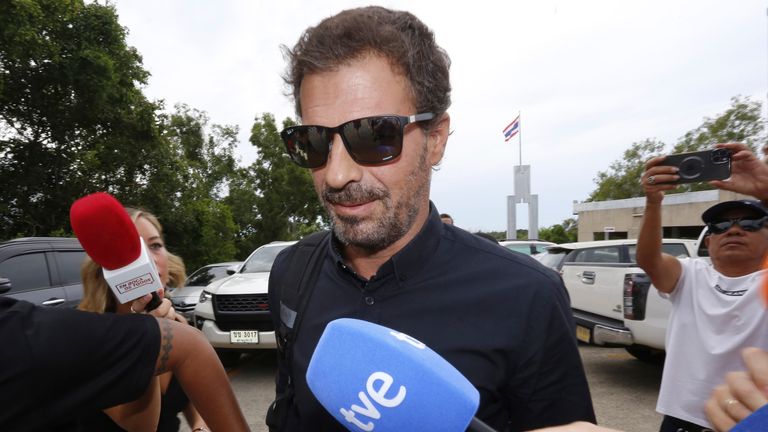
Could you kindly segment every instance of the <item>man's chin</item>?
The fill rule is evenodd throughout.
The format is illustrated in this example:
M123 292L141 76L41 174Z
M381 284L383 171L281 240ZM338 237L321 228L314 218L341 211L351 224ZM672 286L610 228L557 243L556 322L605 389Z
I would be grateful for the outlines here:
M384 249L392 243L383 234L372 227L365 227L363 223L350 224L336 220L333 226L333 231L339 242L345 246L349 246L359 248L371 253L380 251Z

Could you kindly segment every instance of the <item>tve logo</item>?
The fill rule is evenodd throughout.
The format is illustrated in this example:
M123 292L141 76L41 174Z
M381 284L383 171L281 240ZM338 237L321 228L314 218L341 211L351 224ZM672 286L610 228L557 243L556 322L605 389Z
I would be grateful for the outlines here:
M356 417L356 413L374 420L381 419L381 413L374 403L386 408L392 408L396 407L402 403L406 396L406 387L401 385L394 397L386 397L394 381L393 377L385 372L374 372L368 378L366 384L366 393L361 391L358 396L363 406L352 404L349 410L343 408L339 409L345 420L353 424L365 432L369 432L374 430L375 424L371 421L364 422Z

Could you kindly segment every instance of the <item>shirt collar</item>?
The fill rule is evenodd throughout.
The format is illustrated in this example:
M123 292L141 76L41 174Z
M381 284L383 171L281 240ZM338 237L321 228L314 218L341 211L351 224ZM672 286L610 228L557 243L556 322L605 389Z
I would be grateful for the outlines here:
M402 249L386 262L377 270L376 279L379 279L393 272L399 284L413 277L425 264L437 249L442 235L443 225L435 205L430 201L430 210L427 220L417 235ZM333 234L330 244L331 255L338 266L346 269L348 268L340 252L339 242Z

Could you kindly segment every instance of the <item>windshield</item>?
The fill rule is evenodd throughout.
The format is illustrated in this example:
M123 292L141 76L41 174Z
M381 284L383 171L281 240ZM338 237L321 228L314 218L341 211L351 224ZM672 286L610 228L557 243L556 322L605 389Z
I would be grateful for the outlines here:
M546 266L556 269L564 257L567 253L567 251L560 249L561 250L546 251L539 254L536 257L540 262Z
M249 257L241 269L241 273L248 273L269 272L276 257L283 249L291 244L279 244L277 245L266 245L259 248Z
M227 270L230 266L216 266L214 267L201 268L189 277L185 286L206 286L215 281L228 276Z

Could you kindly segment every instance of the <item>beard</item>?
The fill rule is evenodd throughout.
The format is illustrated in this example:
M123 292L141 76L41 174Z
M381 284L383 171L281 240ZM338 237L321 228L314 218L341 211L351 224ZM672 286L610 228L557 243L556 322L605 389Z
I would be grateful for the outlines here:
M429 195L429 186L431 175L431 170L427 161L427 153L426 148L420 155L417 165L408 175L405 183L408 187L399 198L393 198L389 190L383 187L374 187L352 182L341 189L332 189L325 186L320 194L321 201L330 215L333 232L343 245L358 247L370 253L378 252L388 247L404 236L413 226L418 215L420 207ZM363 217L340 215L334 213L332 204L357 204L372 201L373 199L381 203L381 208L371 217Z

